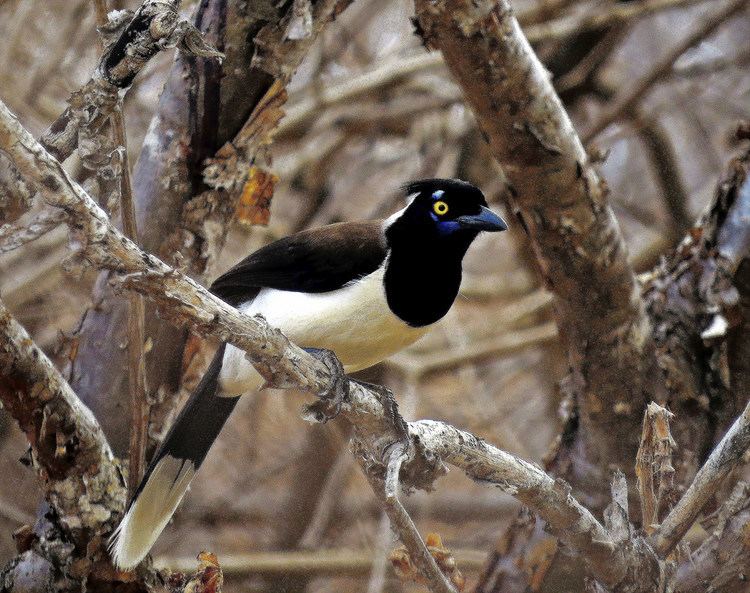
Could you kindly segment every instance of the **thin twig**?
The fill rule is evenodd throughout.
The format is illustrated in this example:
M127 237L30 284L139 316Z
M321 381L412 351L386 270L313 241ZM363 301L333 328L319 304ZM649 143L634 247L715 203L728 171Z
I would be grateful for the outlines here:
M64 213L58 210L45 208L38 212L31 221L15 224L9 223L0 227L0 253L5 253L18 248L25 244L33 241L60 225L65 219Z
M128 294L128 325L127 329L128 343L128 361L129 365L128 384L130 395L131 423L130 430L128 479L128 496L132 497L138 488L144 469L148 433L149 409L145 381L145 306L142 295ZM139 245L135 209L129 164L122 98L118 96L118 105L113 109L110 119L115 147L120 153L121 162L119 181L120 210L122 221L123 234L135 243ZM103 29L108 23L107 12L107 0L93 0L98 27Z
M557 326L553 321L538 326L514 331L510 331L471 342L464 347L453 348L424 355L416 355L403 353L392 357L386 361L385 365L398 369L416 380L428 373L449 368L483 359L490 357L508 356L530 347L547 344L557 339L558 335Z
M615 97L609 108L605 109L582 136L583 144L588 144L610 125L622 117L637 104L650 89L660 80L671 73L674 64L683 54L712 34L722 25L745 8L749 0L733 0L718 11L702 21L687 37L658 62L639 80L632 84L628 84L619 96Z
M654 170L656 181L661 190L664 202L671 218L672 236L676 238L681 238L693 222L689 209L689 195L681 176L677 157L667 132L657 120L640 113L637 108L632 108L631 113L636 132L646 150Z
M744 578L750 559L750 548L747 544L747 531L750 520L750 485L741 481L735 486L730 495L721 506L710 518L712 524L709 530L709 537L705 539L697 550L692 551L688 562L684 562L678 567L673 584L673 590L682 593L696 593L715 592L728 593L747 590L747 584Z
M525 27L524 32L530 42L535 43L557 39L562 39L586 31L595 30L631 21L652 14L668 10L706 2L706 0L643 0L632 3L604 3L598 9L589 7L580 14L565 16L545 22ZM523 12L519 17L519 22L524 26Z
M398 443L393 446L386 464L386 474L384 480L377 478L370 467L365 463L365 457L357 455L363 470L375 493L381 499L392 526L397 532L402 542L408 551L412 562L429 584L430 590L434 592L447 593L456 593L456 589L440 569L435 559L430 553L425 543L409 515L399 500L398 491L400 487L399 476L402 464L408 457L405 443Z

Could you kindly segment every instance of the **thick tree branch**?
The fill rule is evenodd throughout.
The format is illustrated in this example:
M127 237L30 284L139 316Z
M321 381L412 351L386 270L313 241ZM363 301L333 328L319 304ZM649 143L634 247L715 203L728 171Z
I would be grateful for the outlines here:
M415 0L416 14L427 46L441 50L448 68L460 84L496 160L502 165L508 182L510 204L528 234L548 289L555 293L555 309L560 332L567 347L571 369L570 388L581 411L581 427L586 436L587 461L583 473L613 464L623 468L632 467L642 415L649 393L659 389L659 376L652 353L651 330L619 228L607 201L607 189L586 154L542 64L538 60L522 32L507 0L443 0L436 2Z
M107 522L112 527L118 512L124 507L125 493L114 465L112 453L96 420L88 409L80 401L46 355L35 345L26 331L12 317L0 301L0 398L4 407L13 417L25 433L32 448L32 460L39 476L46 499L57 512L60 523L77 542L81 534L88 531L99 532Z

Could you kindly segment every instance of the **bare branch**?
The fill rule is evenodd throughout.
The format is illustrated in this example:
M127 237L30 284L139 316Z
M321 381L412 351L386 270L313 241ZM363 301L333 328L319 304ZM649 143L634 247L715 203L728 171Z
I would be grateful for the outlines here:
M25 244L35 240L60 225L65 219L64 214L58 210L45 208L36 214L32 220L28 221L22 221L17 224L8 223L0 227L0 253L4 253L18 248Z
M393 367L415 379L419 378L428 373L438 370L443 370L474 361L491 357L508 356L527 348L549 343L558 338L558 332L555 324L550 322L535 327L513 331L504 332L497 335L477 340L463 348L418 355L402 353L391 358L385 363L388 367Z
M39 476L46 499L58 513L60 524L77 540L82 533L92 530L98 532L107 522L112 526L117 512L124 507L125 492L121 485L111 452L100 427L91 413L80 401L46 355L35 345L26 331L12 317L4 305L0 302L0 386L0 398L4 407L13 417L25 433L32 448L32 460Z
M128 298L128 361L131 420L130 427L128 478L128 496L132 497L140 483L144 468L148 433L149 411L145 381L145 306L141 295L131 294ZM122 98L118 96L118 103L110 118L114 145L111 155L120 154L119 173L115 178L120 203L119 208L121 215L123 234L135 243L139 243L128 154ZM108 25L107 0L93 0L97 23L100 30Z
M745 409L713 451L703 466L698 472L687 491L651 537L654 548L662 558L666 557L682 538L708 502L716 492L717 487L725 477L743 461L743 456L750 446L750 402Z
M632 466L646 393L659 389L659 374L651 351L650 328L624 242L607 199L607 189L584 150L544 68L525 39L507 0L443 0L437 1L415 0L416 14L428 46L440 49L448 68L459 83L495 158L502 166L507 179L510 206L526 230L547 288L554 293L557 322L566 345L571 369L571 386L580 410L581 426L588 439L586 449L594 456L571 473L581 477L593 468L613 464L623 468ZM644 376L651 378L646 386L640 383Z
M748 4L748 0L733 0L700 22L692 32L679 44L660 60L639 80L628 84L621 94L615 97L610 106L589 127L583 136L583 140L586 145L610 125L619 119L635 106L651 88L656 83L671 72L674 64L683 54L706 38L713 34L721 25L744 9Z
M661 191L667 210L671 217L672 237L677 239L681 238L694 222L689 210L689 194L682 180L678 160L668 134L664 128L658 121L639 112L638 108L633 108L632 113L634 126L637 134L644 146L651 162L654 172L655 180Z
M255 575L299 574L304 575L364 576L371 570L373 563L372 550L340 549L326 549L288 551L254 552L221 555L221 567L225 576L245 577ZM459 549L454 552L457 563L468 572L480 570L486 560L486 551L476 549ZM154 563L158 568L167 568L173 571L188 572L194 568L195 560L191 557L160 556L155 558Z
M709 537L690 555L690 559L680 566L675 577L674 590L680 593L703 593L707 591L720 591L724 593L741 593L747 590L746 574L750 556L750 547L747 541L747 530L750 519L750 486L745 482L738 482L729 497L711 519L713 523Z
M73 94L69 101L70 105L49 128L42 137L41 143L49 152L63 162L71 154L78 144L78 130L81 123L94 128L103 124L117 106L119 94L128 90L137 75L151 58L163 49L174 47L195 36L196 32L193 26L180 19L178 12L181 0L145 0L122 31L118 39L108 47L101 59L91 79L78 91ZM200 49L188 46L184 48L199 53Z
M407 459L407 447L403 442L393 445L387 459L384 478L378 476L379 463L369 463L367 448L358 451L359 442L354 443L354 452L377 497L381 500L392 525L408 551L412 562L426 580L431 591L442 593L457 593L455 588L438 566L409 515L398 498L399 476L403 462Z
M599 29L621 24L646 16L667 10L686 7L691 5L705 2L705 0L642 0L636 3L617 3L605 4L593 10L587 9L582 14L575 14L524 27L524 32L530 43L537 43L543 41L568 37L589 30ZM524 24L523 13L519 15L520 24Z

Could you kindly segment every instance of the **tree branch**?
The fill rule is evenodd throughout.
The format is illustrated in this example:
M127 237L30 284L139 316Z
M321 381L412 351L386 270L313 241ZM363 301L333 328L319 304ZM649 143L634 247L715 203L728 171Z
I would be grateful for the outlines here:
M712 34L722 25L745 8L748 4L748 0L733 0L701 21L687 37L660 60L644 75L638 80L633 83L629 83L622 92L615 97L611 104L588 128L583 136L583 140L586 145L610 125L619 119L634 107L653 86L657 82L670 73L675 62L686 52Z
M691 554L688 562L684 562L679 568L675 577L674 590L680 593L704 593L708 591L720 591L724 593L741 593L747 590L746 574L750 556L750 544L747 539L747 528L750 521L750 486L745 482L738 482L727 500L711 518L713 524L708 538Z
M78 145L78 130L82 123L93 129L102 125L109 117L118 104L119 94L129 89L134 79L150 59L160 51L180 44L185 50L201 55L220 55L200 42L200 36L191 24L180 19L178 12L181 0L145 0L116 40L105 51L91 79L69 98L70 106L57 119L42 136L41 143L49 152L63 162Z
M141 296L133 294L128 297L128 386L130 394L130 410L131 414L130 431L128 475L128 495L131 499L140 483L144 468L148 433L149 411L145 381L145 306ZM137 244L139 243L128 153L122 98L118 98L118 102L110 117L114 147L112 155L120 154L119 175L115 178L119 195L119 207L124 235ZM98 28L102 30L108 24L106 0L93 0Z
M600 475L585 481L584 474L609 466L631 467L637 447L643 408L650 392L660 389L648 321L619 227L607 202L607 189L584 150L546 72L523 35L507 0L441 0L437 2L415 0L416 14L427 46L441 50L448 68L460 84L494 156L507 177L510 206L526 230L548 290L552 290L558 326L567 348L571 371L569 386L580 408L581 428L586 436L587 461L580 466L580 482L601 482Z
M96 419L80 401L46 355L35 345L26 331L12 317L0 301L0 373L3 379L0 383L0 398L4 407L13 417L25 433L32 448L32 459L38 474L46 500L57 511L60 523L76 541L86 532L100 532L107 523L111 528L119 512L125 505L125 492L114 464L112 454Z

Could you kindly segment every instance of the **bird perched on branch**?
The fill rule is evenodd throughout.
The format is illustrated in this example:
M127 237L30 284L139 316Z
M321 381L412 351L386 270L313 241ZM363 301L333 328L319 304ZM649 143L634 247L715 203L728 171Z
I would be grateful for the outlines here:
M488 208L483 192L467 182L449 179L429 179L409 183L404 189L410 201L406 207L385 220L341 223L304 231L269 244L244 259L214 282L210 291L248 315L260 314L298 345L309 349L334 351L347 373L357 371L375 364L416 341L448 312L458 293L462 274L462 258L480 231L503 231L507 224ZM127 512L111 540L111 553L116 566L126 569L136 566L146 555L177 508L195 474L242 394L261 388L263 380L248 361L243 351L225 344L220 347L206 373L174 423L151 462Z

